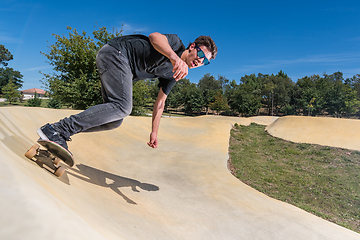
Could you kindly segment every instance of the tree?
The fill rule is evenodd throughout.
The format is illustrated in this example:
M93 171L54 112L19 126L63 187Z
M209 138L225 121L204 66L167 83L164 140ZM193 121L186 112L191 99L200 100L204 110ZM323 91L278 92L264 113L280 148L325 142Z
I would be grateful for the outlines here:
M291 95L294 85L291 79L281 70L277 75L272 75L264 77L264 85L263 94L266 100L265 103L268 107L269 111L269 116L271 112L272 113L277 114L284 111L284 108L288 108L291 101Z
M7 66L8 64L7 62L13 59L13 56L8 49L5 48L5 46L0 44L0 64L4 66Z
M337 117L340 117L344 115L349 115L356 112L356 108L359 107L359 102L357 96L357 92L353 89L352 89L350 84L344 83L343 74L340 72L336 72L331 75L324 74L324 79L328 82L329 86L325 94L326 104L325 106L328 113Z
M294 109L298 111L299 114L318 115L322 113L324 109L325 103L325 89L327 89L327 83L318 75L313 75L309 77L305 76L297 81L294 87L293 99L293 103Z
M248 82L244 82L238 86L234 92L232 96L233 100L231 104L231 108L237 111L241 114L248 115L253 115L258 114L260 107L262 106L261 102L262 98L261 93L258 88L257 90L253 85Z
M226 93L225 92L228 88L230 85L230 83L229 78L228 80L225 76L219 75L218 76L217 82L218 81L220 85L221 90L222 88L222 93Z
M50 64L54 66L55 74L44 74L43 84L47 87L53 98L57 99L63 104L76 109L84 109L97 104L102 103L100 80L98 71L96 65L95 60L97 52L107 41L114 37L121 35L122 30L109 33L105 27L93 32L94 40L83 31L80 35L77 30L67 26L69 33L69 37L53 34L57 40L53 45L49 46L49 53L41 53L48 58Z
M145 81L136 81L133 85L133 104L132 111L131 115L140 115L144 114L144 107L149 101L149 94L150 92L148 87Z
M17 87L10 79L10 81L7 85L2 88L2 92L4 93L5 97L10 104L14 103L12 102L17 102L21 97L21 95L17 88Z
M181 79L178 81L176 83L173 87L166 100L166 107L174 108L178 108L185 104L185 98L186 90L191 84L190 80L185 78L183 79Z
M360 103L359 99L355 90L351 89L349 85L345 85L345 91L344 106L342 109L345 115L349 117L351 113L352 114L353 114L359 111Z
M7 86L11 81L12 83L16 89L18 89L22 87L22 82L23 84L22 77L23 77L20 72L13 69L14 68L5 67L8 65L8 61L12 60L13 56L8 49L5 48L5 46L0 44L0 65L1 65L5 66L0 68L0 94L4 93L2 91L3 87Z
M360 100L360 74L357 74L355 75L351 78L346 79L346 81L345 82L349 84L353 90L354 89L357 93L357 96Z
M220 81L216 80L214 76L210 75L210 73L207 73L200 79L198 85L199 89L203 92L204 101L204 105L206 108L206 112L208 112L208 108L211 101L212 102L214 99L214 95L215 97L216 92L220 91L222 94L222 87L220 83Z
M224 93L224 95L226 98L229 106L234 112L235 108L233 107L235 104L235 92L238 87L238 86L235 80L232 80L225 88Z
M262 105L261 100L262 102L262 92L264 79L264 75L259 73L257 77L255 74L246 75L240 79L240 85L236 86L235 90L233 92L231 97L231 101L229 104L231 108L237 111L242 114L247 115L251 115L258 114L259 110Z
M1 91L2 87L6 86L9 82L13 82L11 83L14 84L15 88L18 89L22 87L23 83L22 79L23 77L23 76L20 72L13 69L13 68L6 67L4 68L0 68L0 94L4 93Z
M225 97L224 97L222 93L218 92L217 92L214 98L214 101L208 105L213 110L215 110L218 115L220 111L227 110L228 108L227 102Z
M199 114L201 111L205 103L205 98L204 100L203 92L196 84L192 83L189 84L191 85L189 85L184 88L182 101L184 102L184 108L186 113L193 114Z

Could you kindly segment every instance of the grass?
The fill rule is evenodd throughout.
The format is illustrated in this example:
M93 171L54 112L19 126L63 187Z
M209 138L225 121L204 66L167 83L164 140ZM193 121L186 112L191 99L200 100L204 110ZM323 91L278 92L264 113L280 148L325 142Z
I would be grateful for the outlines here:
M235 125L231 131L229 152L230 156L229 164L231 172L241 181L271 197L291 204L322 218L360 233L360 152L344 149L308 144L298 144L272 137L265 131L265 127L255 124L248 126Z
M15 106L25 106L27 104L27 100L25 100L21 102L15 102L10 104L9 102L0 102L0 107ZM47 102L48 104L49 99L42 99L41 106L42 107L47 107Z
M26 108L27 100L25 100L21 102L19 101L15 102L10 104L9 102L0 102L0 107L4 107L19 106L25 106ZM47 99L42 99L41 104L41 106L39 107L46 108L47 108L47 103L51 100ZM66 106L63 106L62 109L70 109Z
M26 106L27 102L27 100L26 100L22 102L15 102L11 104L8 102L0 102L0 107L22 106ZM163 116L170 117L185 117L186 115L184 113L172 111L166 112L164 110ZM146 113L140 116L144 116L151 117L153 106L154 105L151 105L144 108ZM41 106L39 107L46 108L47 108L47 104L49 101L49 99L42 99ZM63 106L62 109L69 109L69 107L65 106Z

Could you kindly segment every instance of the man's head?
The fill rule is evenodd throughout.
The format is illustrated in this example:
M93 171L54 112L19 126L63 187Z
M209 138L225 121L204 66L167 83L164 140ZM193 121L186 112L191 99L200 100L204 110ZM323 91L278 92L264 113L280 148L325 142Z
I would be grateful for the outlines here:
M207 50L211 52L211 58L209 59L215 59L215 58L217 54L217 47L215 43L210 36L199 36L193 43L189 43L187 50L188 49L189 49L192 44L195 43L195 45L199 46L199 47L203 46L207 48Z
M195 68L201 66L206 65L210 63L209 59L215 59L215 58L217 54L217 48L213 40L208 36L199 36L194 42L189 44L186 50L186 54L182 56L182 58L187 64L189 68Z

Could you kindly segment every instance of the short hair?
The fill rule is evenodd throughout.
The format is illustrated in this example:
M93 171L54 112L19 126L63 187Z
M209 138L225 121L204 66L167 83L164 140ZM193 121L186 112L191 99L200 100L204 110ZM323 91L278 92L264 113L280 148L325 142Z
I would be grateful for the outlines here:
M193 42L198 46L204 46L210 51L212 55L211 59L215 59L216 56L218 51L215 43L210 36L200 36ZM187 48L188 50L189 48L192 43L189 43L189 44Z

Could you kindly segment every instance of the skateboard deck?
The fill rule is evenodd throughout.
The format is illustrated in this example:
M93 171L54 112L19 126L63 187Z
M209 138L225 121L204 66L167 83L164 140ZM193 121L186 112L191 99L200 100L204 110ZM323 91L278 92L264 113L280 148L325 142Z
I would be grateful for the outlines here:
M35 161L38 165L42 167L47 166L46 169L53 173L59 178L65 171L64 167L58 165L61 160L71 167L74 165L74 159L70 152L69 152L64 148L58 144L52 141L39 139L37 142L39 144L34 144L25 154L26 157ZM44 147L47 150L40 149L40 145Z
M45 148L56 157L60 158L63 161L68 165L71 167L74 165L74 159L72 155L64 148L58 144L49 140L45 140L39 139L37 142Z

